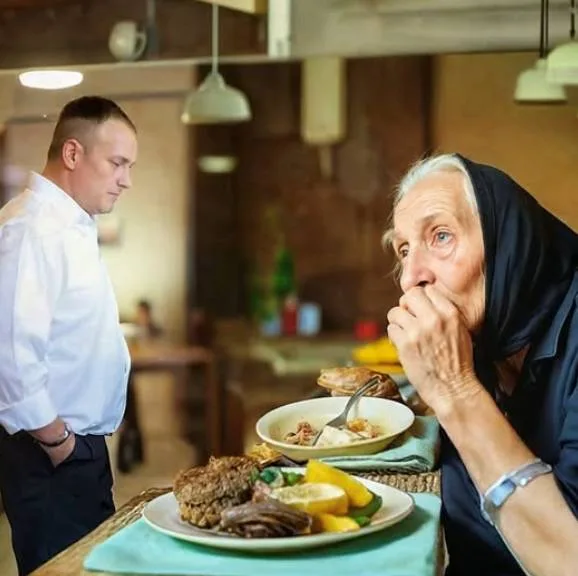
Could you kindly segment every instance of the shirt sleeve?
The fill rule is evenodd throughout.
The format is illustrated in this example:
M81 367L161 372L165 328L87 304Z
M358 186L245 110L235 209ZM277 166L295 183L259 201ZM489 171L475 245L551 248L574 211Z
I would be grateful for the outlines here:
M62 249L58 233L43 237L24 227L5 227L0 238L0 423L11 434L21 430L33 430L47 425L58 416L49 396L47 388L48 373L46 358L56 302L62 288Z

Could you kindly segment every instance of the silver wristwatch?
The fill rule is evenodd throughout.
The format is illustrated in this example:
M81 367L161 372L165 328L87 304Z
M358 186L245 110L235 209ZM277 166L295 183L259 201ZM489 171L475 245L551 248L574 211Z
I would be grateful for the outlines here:
M530 462L499 478L485 493L481 495L481 511L482 515L491 525L495 526L497 522L497 515L500 509L506 501L514 492L518 487L522 488L526 486L537 477L546 474L551 473L552 467L538 458Z

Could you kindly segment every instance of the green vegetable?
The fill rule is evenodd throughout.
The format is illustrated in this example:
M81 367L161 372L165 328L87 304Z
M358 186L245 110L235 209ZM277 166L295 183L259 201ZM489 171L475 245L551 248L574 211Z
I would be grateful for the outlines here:
M373 498L366 506L358 508L349 508L348 516L355 520L360 526L364 526L369 524L371 517L381 508L382 504L382 499L380 495L373 494Z
M250 476L250 481L253 485L260 477L259 472L256 468L252 470Z
M266 468L260 473L260 479L264 482L268 484L272 484L274 482L280 477L281 473L279 469L272 467Z
M285 484L285 480L280 468L274 467L268 467L261 472L260 477L261 480L273 488L283 487Z
M303 479L304 475L299 473L293 472L283 472L283 475L286 485L291 486L298 484Z
M365 516L356 516L352 518L361 528L370 524L371 520L369 517Z
M304 477L302 474L290 471L286 472L277 467L272 466L264 469L260 474L259 479L272 487L277 488L275 487L292 486L298 484Z

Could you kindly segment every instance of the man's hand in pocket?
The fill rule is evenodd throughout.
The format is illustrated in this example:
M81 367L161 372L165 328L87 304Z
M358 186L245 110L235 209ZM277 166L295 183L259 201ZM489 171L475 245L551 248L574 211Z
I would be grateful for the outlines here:
M56 467L59 465L71 455L75 448L76 438L74 433L71 433L64 443L57 447L48 447L42 446L43 450L47 453L54 467Z

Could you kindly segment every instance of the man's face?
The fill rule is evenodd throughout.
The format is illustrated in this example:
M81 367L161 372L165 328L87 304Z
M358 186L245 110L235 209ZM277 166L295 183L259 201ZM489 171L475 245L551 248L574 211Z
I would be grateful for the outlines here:
M131 186L130 171L136 160L137 154L137 142L135 133L125 122L115 119L110 119L95 128L91 133L88 141L80 146L77 159L71 174L72 192L74 198L85 211L92 215L103 214L111 212L116 201L124 191Z

